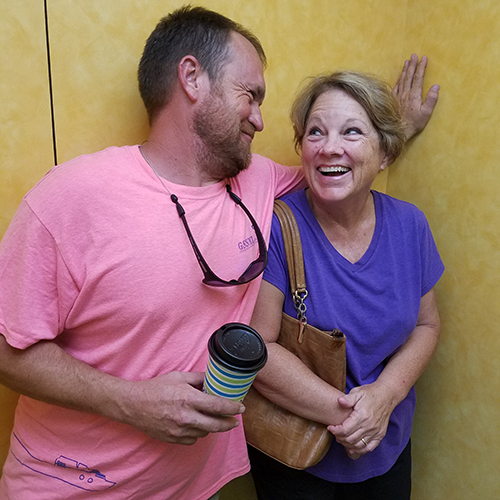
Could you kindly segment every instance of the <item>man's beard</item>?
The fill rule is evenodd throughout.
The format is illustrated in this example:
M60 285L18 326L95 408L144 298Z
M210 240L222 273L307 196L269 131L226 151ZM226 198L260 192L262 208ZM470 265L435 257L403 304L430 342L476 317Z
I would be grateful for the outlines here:
M205 172L209 173L213 179L220 179L234 177L249 166L251 159L251 147L243 142L241 137L242 131L242 125L237 114L230 109L225 100L217 91L213 91L203 102L200 109L194 117L194 129L200 140L196 153L199 164ZM249 122L247 133L253 136L255 129Z

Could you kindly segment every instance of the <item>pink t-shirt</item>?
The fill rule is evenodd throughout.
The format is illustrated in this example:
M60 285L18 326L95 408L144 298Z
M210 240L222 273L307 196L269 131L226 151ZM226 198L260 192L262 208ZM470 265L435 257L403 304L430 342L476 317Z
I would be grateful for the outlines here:
M232 321L249 322L259 288L260 278L247 285L217 289L202 284L202 274L180 219L167 191L141 156L137 146L107 149L95 154L83 156L52 169L24 199L0 246L0 331L12 346L23 349L43 339L52 339L68 353L103 372L130 380L148 379L172 371L204 371L207 359L207 339L220 325ZM229 432L209 435L192 446L167 444L151 438L136 429L94 414L81 413L22 397L17 408L11 447L0 486L1 499L35 498L39 500L56 498L157 499L205 500L232 479L249 471L242 426ZM189 225L200 250L214 272L224 279L238 277L259 253L255 233L246 215L228 196L224 182L196 188L164 182L184 207ZM255 217L268 243L274 198L303 185L301 172L255 155L250 167L229 183Z

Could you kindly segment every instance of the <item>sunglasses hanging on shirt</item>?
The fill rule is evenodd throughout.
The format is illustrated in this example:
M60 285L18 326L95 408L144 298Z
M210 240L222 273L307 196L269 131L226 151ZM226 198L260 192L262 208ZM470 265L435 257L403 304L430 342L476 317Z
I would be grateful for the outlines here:
M180 218L183 224L194 252L204 276L202 282L209 286L222 287L234 286L248 283L260 275L264 270L267 263L267 248L261 231L256 221L238 196L232 192L230 186L226 183L226 188L229 195L234 202L241 207L251 222L256 234L259 247L259 257L251 263L238 279L234 279L227 281L220 278L212 271L198 247L191 232L186 218L184 209L178 200L176 195L171 193L171 200L176 206Z

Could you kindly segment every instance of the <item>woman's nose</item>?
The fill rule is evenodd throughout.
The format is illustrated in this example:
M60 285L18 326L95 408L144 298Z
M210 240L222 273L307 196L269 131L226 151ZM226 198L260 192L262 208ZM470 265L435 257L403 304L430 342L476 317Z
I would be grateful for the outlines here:
M320 152L328 156L342 156L344 153L344 148L342 142L340 138L336 136L329 135L324 142Z

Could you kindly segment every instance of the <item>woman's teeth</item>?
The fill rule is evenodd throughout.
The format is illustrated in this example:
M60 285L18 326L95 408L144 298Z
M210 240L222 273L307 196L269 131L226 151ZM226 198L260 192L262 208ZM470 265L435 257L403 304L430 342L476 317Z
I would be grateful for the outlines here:
M348 172L350 169L346 167L336 166L331 166L327 167L321 167L319 168L319 172L323 175L331 176L335 176L342 175Z

